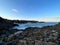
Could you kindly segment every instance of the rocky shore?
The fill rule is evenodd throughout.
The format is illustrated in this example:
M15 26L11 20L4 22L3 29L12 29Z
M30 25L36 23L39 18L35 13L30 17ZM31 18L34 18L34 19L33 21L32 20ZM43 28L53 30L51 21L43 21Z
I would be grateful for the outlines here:
M22 21L10 20L4 19L0 17L0 45L60 45L60 23L57 24L52 26L46 26L41 28L37 27L29 27L25 29L22 31L23 30L14 29L12 28L19 25L16 23L28 23L29 21L27 22L28 21L24 22L26 21ZM32 21L30 21L31 22L37 23L37 20L36 22Z

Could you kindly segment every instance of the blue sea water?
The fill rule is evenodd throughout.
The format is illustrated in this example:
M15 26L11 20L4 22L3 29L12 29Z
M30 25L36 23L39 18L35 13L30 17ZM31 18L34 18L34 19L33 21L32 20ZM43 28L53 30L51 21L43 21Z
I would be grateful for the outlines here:
M58 24L58 22L46 22L42 23L29 23L21 24L17 24L20 25L13 28L20 29L25 29L29 27L41 27L39 28L46 26L50 26Z

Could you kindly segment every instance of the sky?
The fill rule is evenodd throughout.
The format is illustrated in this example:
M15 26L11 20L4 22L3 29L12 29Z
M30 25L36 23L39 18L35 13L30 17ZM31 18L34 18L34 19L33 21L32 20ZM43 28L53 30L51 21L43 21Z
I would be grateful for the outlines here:
M26 20L32 20L43 21L47 21L47 22L51 21L55 22L60 21L60 0L0 0L0 15L1 17L13 20L13 19Z

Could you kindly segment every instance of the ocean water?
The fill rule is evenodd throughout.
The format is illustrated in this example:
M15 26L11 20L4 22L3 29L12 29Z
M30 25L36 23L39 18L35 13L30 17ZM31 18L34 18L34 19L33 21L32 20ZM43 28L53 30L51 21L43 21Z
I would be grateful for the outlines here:
M44 23L29 23L21 24L17 24L20 25L13 28L16 29L25 29L29 27L41 27L39 28L46 26L50 26L58 24L58 22L46 22Z

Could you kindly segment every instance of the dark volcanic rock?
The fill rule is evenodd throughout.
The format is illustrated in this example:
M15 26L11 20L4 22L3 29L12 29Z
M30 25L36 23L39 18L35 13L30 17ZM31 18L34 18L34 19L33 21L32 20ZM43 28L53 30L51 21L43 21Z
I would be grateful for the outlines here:
M12 22L21 23L19 24L28 23L44 23L42 22L35 21L25 20L12 20Z

